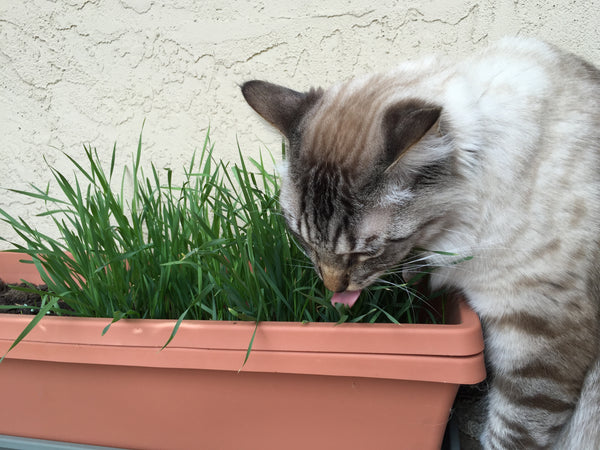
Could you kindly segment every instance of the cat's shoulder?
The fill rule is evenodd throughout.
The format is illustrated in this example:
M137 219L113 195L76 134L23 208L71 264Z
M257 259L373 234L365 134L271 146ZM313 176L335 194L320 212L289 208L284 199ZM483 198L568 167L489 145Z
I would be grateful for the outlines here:
M466 58L462 60L462 64L488 64L493 63L512 65L536 65L548 67L553 65L567 53L547 42L536 38L529 37L507 36L491 43L487 46L474 52Z
M496 49L504 51L519 53L535 53L552 55L558 52L558 48L546 41L534 37L516 36L505 36L492 43L488 48L492 50Z

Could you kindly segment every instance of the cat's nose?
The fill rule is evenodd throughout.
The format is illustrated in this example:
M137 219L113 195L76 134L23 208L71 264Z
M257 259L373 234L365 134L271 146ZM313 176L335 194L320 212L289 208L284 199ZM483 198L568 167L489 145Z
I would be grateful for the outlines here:
M321 265L320 268L321 275L325 286L328 290L335 292L342 292L346 290L348 286L349 282L347 272L344 270L340 270L330 266Z

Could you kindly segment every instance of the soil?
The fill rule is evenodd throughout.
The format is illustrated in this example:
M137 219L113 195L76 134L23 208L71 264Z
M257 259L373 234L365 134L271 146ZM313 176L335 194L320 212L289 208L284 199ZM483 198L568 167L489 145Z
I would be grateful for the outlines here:
M0 306L32 306L30 308L0 309L0 313L16 314L23 315L36 315L41 304L41 296L38 294L11 289L11 286L0 279ZM41 291L47 291L47 285L38 285L34 287ZM60 309L70 309L64 302L60 301L58 302ZM20 283L13 286L24 287L30 287L24 283ZM48 315L54 315L54 312L49 312Z

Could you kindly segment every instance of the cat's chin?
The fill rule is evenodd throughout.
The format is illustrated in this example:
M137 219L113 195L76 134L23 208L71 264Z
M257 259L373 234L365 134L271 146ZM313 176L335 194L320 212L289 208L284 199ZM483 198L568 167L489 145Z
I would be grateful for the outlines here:
M351 308L356 302L362 290L356 290L354 291L347 291L334 293L331 300L332 305L335 306L337 302L343 304Z

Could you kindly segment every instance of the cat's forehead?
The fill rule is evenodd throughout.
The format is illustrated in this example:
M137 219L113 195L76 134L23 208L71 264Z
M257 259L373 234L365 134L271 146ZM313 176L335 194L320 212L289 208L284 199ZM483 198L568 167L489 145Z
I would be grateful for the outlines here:
M281 186L280 201L283 212L291 229L306 241L320 246L336 253L350 252L363 246L366 241L373 243L391 221L391 209L379 204L378 195L358 189L341 176L336 176L331 173L321 173L317 170L309 172L315 176L306 178L284 177Z
M381 121L387 102L388 91L385 86L390 81L380 77L370 77L337 85L327 90L310 115L307 116L301 133L300 152L304 163L326 162L350 173L355 173L372 165L383 143L383 136L381 128Z

